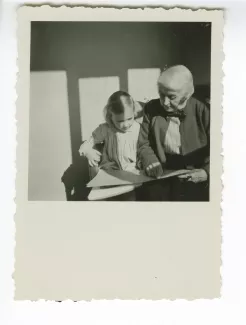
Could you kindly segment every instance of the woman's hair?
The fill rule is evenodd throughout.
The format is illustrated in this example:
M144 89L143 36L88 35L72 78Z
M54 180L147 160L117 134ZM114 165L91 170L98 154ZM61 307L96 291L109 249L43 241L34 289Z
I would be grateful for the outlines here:
M135 103L131 96L126 92L122 91L118 91L114 93L109 97L107 104L104 109L104 115L105 119L108 124L112 124L111 118L112 114L123 114L126 106L130 106L134 109L133 110L135 114Z
M184 102L190 98L193 95L194 91L194 87L193 76L191 72L186 66L182 65L178 65L174 66L166 67L162 72L158 80L158 84L162 84L163 78L166 79L168 75L169 80L173 78L182 82L182 86L184 94L182 100Z

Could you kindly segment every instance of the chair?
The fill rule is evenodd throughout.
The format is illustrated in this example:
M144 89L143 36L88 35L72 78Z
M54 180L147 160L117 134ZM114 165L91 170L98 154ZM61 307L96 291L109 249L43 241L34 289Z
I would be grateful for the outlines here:
M87 201L87 198L90 191L90 189L86 187L86 185L90 180L89 172L88 163L87 159L84 157L78 157L78 159L72 164L67 168L62 177L61 180L64 185L66 194L67 201Z

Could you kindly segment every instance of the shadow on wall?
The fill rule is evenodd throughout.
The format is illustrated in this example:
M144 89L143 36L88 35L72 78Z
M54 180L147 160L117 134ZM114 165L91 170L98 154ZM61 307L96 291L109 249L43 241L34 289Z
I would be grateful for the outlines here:
M194 74L195 84L208 84L210 77L210 64L211 30L210 24L206 23L135 22L32 22L31 31L31 71L67 71L67 77L68 96L70 128L73 162L78 158L77 151L80 145L83 132L81 125L79 89L78 81L82 78L94 78L119 76L119 88L128 92L128 69L147 69L161 68L168 65L184 63ZM94 97L100 89L94 88Z
M71 140L73 161L77 160L77 151L80 145L82 132L81 127L79 88L79 79L84 78L113 77L118 75L120 89L128 91L128 69L162 68L166 65L171 65L176 64L182 61L183 52L176 25L174 33L174 23L129 22L32 22L31 35L31 71L67 71L67 82ZM99 90L97 88L94 91L94 97ZM183 28L180 24L179 30Z

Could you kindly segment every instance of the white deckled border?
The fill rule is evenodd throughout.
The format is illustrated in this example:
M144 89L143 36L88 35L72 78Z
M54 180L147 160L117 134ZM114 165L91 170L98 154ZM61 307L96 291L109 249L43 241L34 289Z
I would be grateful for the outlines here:
M222 293L224 298L219 301L196 301L190 302L182 301L168 302L170 301L154 302L137 301L133 302L124 302L114 301L98 302L94 301L90 303L80 302L76 304L68 301L58 304L53 302L45 303L41 301L37 303L28 302L12 304L9 292L12 288L7 288L11 274L6 277L7 286L1 286L0 294L6 302L6 307L4 311L5 319L14 325L22 322L26 324L52 324L56 323L63 324L70 322L74 324L99 324L132 324L158 324L169 323L194 325L199 324L245 324L245 283L245 258L244 249L246 236L242 237L245 227L245 219L243 215L243 193L236 188L237 181L232 174L233 169L232 162L229 156L233 151L233 145L229 138L235 139L231 133L232 130L237 131L236 124L231 125L238 118L230 108L230 104L238 105L241 118L246 119L245 112L243 113L239 96L234 97L235 79L241 81L241 91L243 84L242 74L238 75L237 70L233 68L239 66L238 58L243 58L246 54L246 45L243 30L246 26L243 16L242 6L237 6L237 3L227 3L225 42L224 50L226 55L224 66L225 78L225 95L224 104L226 108L225 120L226 124L223 128L223 133L227 135L223 142L223 146L226 156L226 174L223 178L226 183L225 200L223 204L224 212L223 247L227 246L222 255L226 261L226 268L223 272L223 277L226 282L225 288ZM14 207L5 207L5 201L2 206L1 216L7 215L2 224L8 226L0 228L4 252L3 259L7 261L9 257L12 236L6 232L9 228ZM237 167L237 173L243 173L239 184L243 185L244 168L239 158L245 162L245 153L242 146L237 149L238 162ZM15 41L11 33L9 43L7 37L5 44L8 49L15 52ZM13 96L14 78L10 77L11 81L5 81L11 90L6 92ZM12 58L6 56L6 61L2 65L10 66L14 63ZM9 106L16 99L6 97L5 103ZM12 196L13 190L8 178L8 185L11 189L5 187L3 191L10 191ZM4 30L11 30L12 16L8 18L9 24ZM11 150L6 142L3 148L8 154ZM240 65L240 72L246 73L245 64ZM6 111L1 110L1 114L8 119ZM235 269L241 265L241 274ZM5 136L5 129L0 129ZM4 177L2 184L7 184ZM5 273L1 272L1 276L5 277ZM242 239L238 244L238 237ZM232 200L237 206L232 205ZM241 35L241 41L237 40ZM242 135L242 141L246 139ZM8 291L7 296L4 290ZM186 6L190 4L185 2ZM6 247L4 244L6 238Z

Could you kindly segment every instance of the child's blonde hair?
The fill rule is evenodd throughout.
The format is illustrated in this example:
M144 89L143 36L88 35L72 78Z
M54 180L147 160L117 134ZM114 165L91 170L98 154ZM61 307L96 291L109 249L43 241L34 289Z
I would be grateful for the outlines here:
M109 125L112 125L112 121L111 116L112 118L112 113L115 114L123 114L126 106L131 106L133 110L134 114L135 118L137 113L138 108L137 110L139 104L133 100L133 99L127 92L123 91L115 91L109 98L107 104L104 109L104 117L106 121Z

